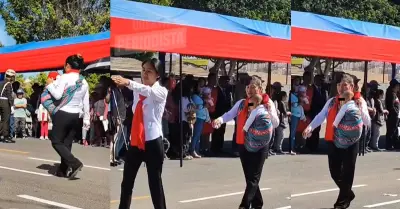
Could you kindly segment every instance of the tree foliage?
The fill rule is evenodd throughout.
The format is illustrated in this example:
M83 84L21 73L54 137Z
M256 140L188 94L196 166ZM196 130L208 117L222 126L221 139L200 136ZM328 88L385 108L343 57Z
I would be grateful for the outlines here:
M4 19L7 33L15 39L18 44L35 41L40 41L74 36L92 34L104 31L109 30L110 26L110 0L81 0L77 1L71 0L44 0L40 1L34 0L28 0L24 1L18 0L8 0L6 1L0 1L0 15Z
M394 25L395 26L400 26L400 5L394 4L394 1L382 0L354 0L350 1L336 0L294 0L292 4L292 9L298 11L317 13L318 14L351 19L382 24ZM312 71L316 69L318 73L322 73L326 75L330 72L332 67L349 60L335 60L328 58L313 57L308 59L311 64L304 69L308 71Z

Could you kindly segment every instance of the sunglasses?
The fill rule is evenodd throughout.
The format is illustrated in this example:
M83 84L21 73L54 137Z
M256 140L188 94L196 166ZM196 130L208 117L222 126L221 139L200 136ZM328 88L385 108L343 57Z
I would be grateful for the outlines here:
M254 103L248 103L248 107L250 107L254 106Z

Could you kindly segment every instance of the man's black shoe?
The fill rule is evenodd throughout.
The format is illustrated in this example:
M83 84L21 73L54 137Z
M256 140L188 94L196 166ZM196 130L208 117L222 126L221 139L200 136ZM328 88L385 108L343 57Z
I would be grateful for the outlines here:
M81 170L83 166L83 165L80 161L80 163L74 166L68 168L67 173L67 175L70 180L74 179L78 172L81 171Z
M355 198L355 195L353 191L352 190L348 198L347 199L345 205L344 203L344 208L349 208L351 203Z

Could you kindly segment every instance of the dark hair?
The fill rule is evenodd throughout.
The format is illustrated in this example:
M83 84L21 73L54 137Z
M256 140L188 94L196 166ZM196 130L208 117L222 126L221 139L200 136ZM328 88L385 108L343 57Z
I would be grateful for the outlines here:
M191 84L192 80L191 82L183 81L181 82L183 82L182 85L182 97L189 97L187 98L191 97L191 92L192 94L191 90L193 87L192 82Z
M80 70L84 68L84 61L83 57L79 54L74 54L76 55L72 55L68 57L67 58L65 64L69 64L70 65L72 69L78 69Z
M165 87L167 87L168 82L170 78L168 77L163 77L161 80L161 85Z
M284 91L282 91L278 93L277 98L278 101L283 101L283 98L288 96L286 92Z
M384 95L384 91L382 89L378 89L373 92L373 96L374 98L379 99L380 96L383 95Z
M193 94L195 94L199 95L200 94L199 87L199 81L195 80L193 81L192 82Z
M14 92L16 92L20 87L20 83L18 81L14 81L16 82L12 83L12 87Z
M160 74L161 70L162 72L163 67L161 62L156 58L151 58L153 59L149 59L142 62L142 67L147 63L149 63L154 69L157 73L158 74Z

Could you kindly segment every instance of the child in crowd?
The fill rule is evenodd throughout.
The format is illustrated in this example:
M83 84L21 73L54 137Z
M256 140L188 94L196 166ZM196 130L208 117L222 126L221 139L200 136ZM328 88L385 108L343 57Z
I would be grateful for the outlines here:
M300 104L299 107L301 110L301 115L300 120L306 121L305 112L304 114L304 109L301 104L309 104L309 99L306 93L307 89L305 86L301 85L302 86L299 86L297 94L298 94L299 104Z
M371 140L369 146L375 151L382 151L379 148L380 128L382 127L388 113L389 112L385 109L384 109L382 101L384 97L384 91L380 89L379 89L374 92L373 93L374 104L376 111L376 113L371 122Z
M22 89L18 89L16 94L17 96L18 97L14 99L14 117L15 133L15 137L22 135L23 138L26 138L26 125L27 109L26 111L27 105L27 101L25 97L24 99L24 92Z
M275 141L274 139L275 146L275 150L277 154L285 154L282 150L282 145L284 138L284 129L286 129L288 125L287 123L287 119L290 115L291 114L288 110L286 103L288 100L288 96L286 92L282 91L278 94L277 102L277 106L279 114L279 121L280 121L279 125L275 130L275 135L274 133Z
M334 134L335 138L334 143L338 148L346 148L352 145L357 142L360 138L362 133L363 125L361 114L361 112L355 101L353 99L354 93L350 91L346 91L342 93L340 100L343 100L339 111L333 123L334 129Z
M48 112L44 107L42 104L40 104L38 110L37 118L41 125L41 131L40 140L46 140L50 139L48 137L48 121L49 117L50 117Z
M211 88L207 87L203 87L201 90L201 94L205 102L208 106L214 106L214 102L211 94L212 92Z

